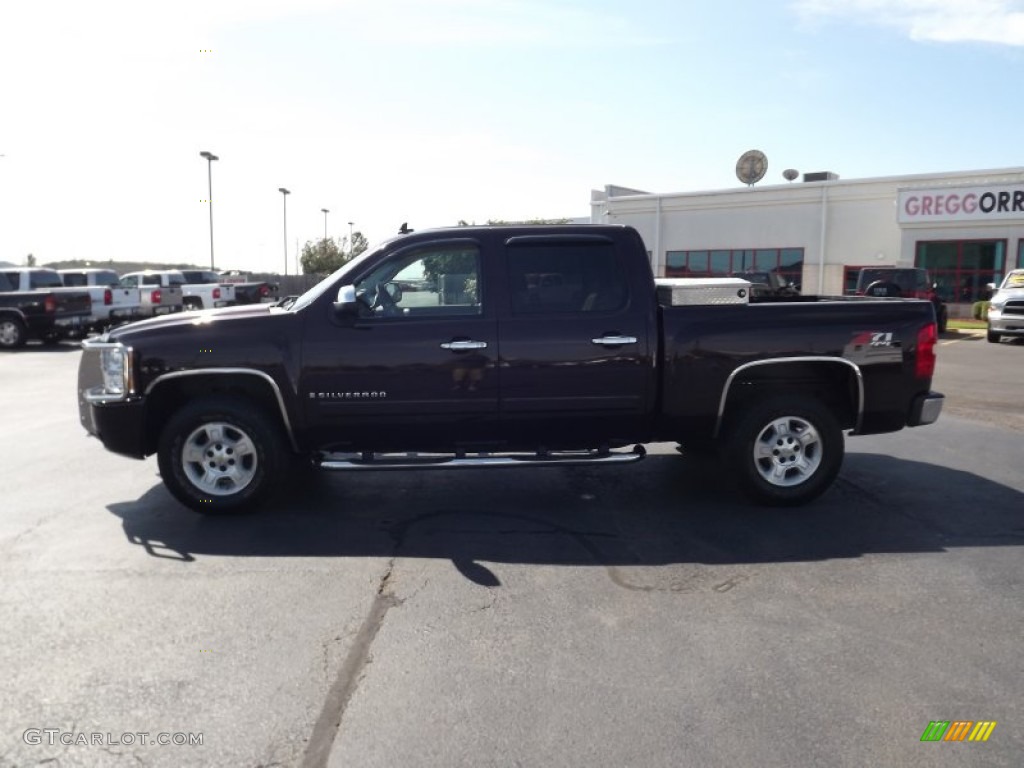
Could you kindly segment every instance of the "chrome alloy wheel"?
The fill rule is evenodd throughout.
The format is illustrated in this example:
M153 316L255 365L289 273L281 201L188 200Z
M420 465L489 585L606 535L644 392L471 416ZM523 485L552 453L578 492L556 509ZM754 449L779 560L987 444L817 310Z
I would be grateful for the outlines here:
M17 321L13 319L0 320L0 346L5 347L13 347L18 345L22 339L22 333L21 328Z
M181 466L188 480L198 489L212 496L226 496L239 493L253 481L258 465L258 458L254 442L248 434L234 425L224 422L211 422L202 425L190 433L184 442L181 452Z
M758 472L767 483L779 487L795 486L808 480L819 468L823 454L822 438L813 425L805 419L791 416L774 419L762 429L754 442L753 451L754 463Z

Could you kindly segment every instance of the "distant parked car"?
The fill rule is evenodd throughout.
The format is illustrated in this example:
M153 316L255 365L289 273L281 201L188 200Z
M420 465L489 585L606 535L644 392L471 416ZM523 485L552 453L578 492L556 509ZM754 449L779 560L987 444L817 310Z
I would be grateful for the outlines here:
M987 322L987 341L993 343L998 343L1002 336L1024 336L1024 269L1017 269L1009 272L991 298Z
M757 286L757 290L752 292L752 296L756 293L761 296L771 296L788 297L800 295L799 287L789 281L777 272L765 271L761 272L749 271L734 272L731 276L743 279Z
M18 348L30 337L38 338L46 343L54 343L67 338L83 336L87 330L92 309L89 290L64 287L60 276L55 270L41 267L7 267L0 272L0 348Z
M938 294L927 270L920 268L873 267L860 269L855 291L856 295L866 295L924 299L933 302L939 333L944 333L947 327L948 313L946 306Z
M198 310L233 306L236 302L235 286L225 281L215 272L207 270L180 270L186 282L182 285L184 307L188 310Z
M235 292L234 297L237 304L276 303L279 299L279 285L265 281L252 281L248 275L234 271L221 273L219 277L222 283L232 284Z
M149 317L183 311L183 296L182 287L186 280L179 270L166 270L162 271L148 270L125 274L119 283L122 287L139 289L141 302L140 317Z
M83 289L89 292L92 302L92 313L89 320L89 327L93 330L103 330L117 324L138 319L141 305L139 288L130 288L119 285L120 278L116 272L108 269L87 268L57 270L64 286Z

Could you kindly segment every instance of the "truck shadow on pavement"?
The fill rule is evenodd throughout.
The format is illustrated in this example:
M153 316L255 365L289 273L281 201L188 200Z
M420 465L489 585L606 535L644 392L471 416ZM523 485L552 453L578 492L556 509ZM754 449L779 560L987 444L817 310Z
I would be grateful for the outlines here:
M485 586L500 586L497 577L481 562L618 567L694 564L713 565L816 561L891 552L940 552L966 546L1010 546L1024 544L1024 492L966 472L874 454L851 453L835 486L816 502L798 509L771 509L750 505L733 491L730 480L716 462L666 455L652 456L638 466L623 468L557 468L537 470L456 470L447 472L316 474L304 486L290 485L275 502L252 514L205 518L182 507L158 484L136 501L110 504L108 508L122 520L127 539L156 557L191 562L198 556L435 558L450 560L467 579Z

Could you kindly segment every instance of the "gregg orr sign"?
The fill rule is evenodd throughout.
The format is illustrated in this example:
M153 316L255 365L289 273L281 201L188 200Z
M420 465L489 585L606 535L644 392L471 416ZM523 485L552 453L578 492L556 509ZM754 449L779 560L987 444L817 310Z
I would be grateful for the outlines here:
M1024 220L1024 184L975 187L949 187L937 189L909 189L900 191L898 197L898 221L902 224L933 222L985 221L1015 219Z

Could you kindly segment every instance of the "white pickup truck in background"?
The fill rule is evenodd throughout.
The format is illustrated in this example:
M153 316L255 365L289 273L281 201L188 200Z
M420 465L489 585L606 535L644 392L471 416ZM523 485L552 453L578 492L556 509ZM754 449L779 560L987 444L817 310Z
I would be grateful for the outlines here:
M147 271L129 273L121 277L119 285L126 288L139 288L141 305L140 317L150 317L183 311L183 297L182 288L186 280L179 270Z
M236 305L235 287L231 284L223 281L221 277L215 272L206 270L180 270L185 282L182 288L184 306L186 310L196 310L217 308Z
M78 288L89 292L92 303L92 312L89 322L90 329L102 330L118 324L134 320L140 317L141 302L139 289L120 286L120 278L115 271L107 269L86 268L57 270L65 287Z

